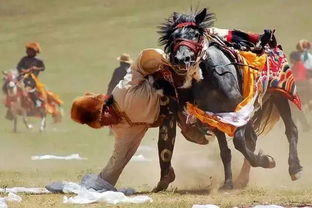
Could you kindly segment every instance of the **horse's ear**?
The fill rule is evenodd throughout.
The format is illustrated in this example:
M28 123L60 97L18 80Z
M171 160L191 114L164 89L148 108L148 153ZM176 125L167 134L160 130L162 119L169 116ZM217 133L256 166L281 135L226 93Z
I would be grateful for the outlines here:
M173 15L173 21L176 22L177 18L178 20L179 14L176 12L174 12Z
M7 79L7 76L8 72L4 71L2 71L3 77L5 79Z
M207 13L207 9L205 7L202 11L195 16L195 21L198 26L205 18Z

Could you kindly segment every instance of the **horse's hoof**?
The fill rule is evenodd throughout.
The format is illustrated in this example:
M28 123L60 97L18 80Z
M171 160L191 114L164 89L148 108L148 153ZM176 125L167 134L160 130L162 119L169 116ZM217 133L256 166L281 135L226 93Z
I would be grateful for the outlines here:
M231 182L227 183L223 183L225 184L219 188L219 191L226 191L231 190L235 187L233 187L233 183Z
M300 169L297 173L293 174L290 175L292 181L294 181L300 179L303 173L302 167L301 170Z
M165 191L168 188L169 184L175 180L175 174L173 168L171 167L168 174L166 176L162 177L160 181L159 181L157 185L152 191L152 192L156 193L161 191Z
M263 164L265 165L262 167L267 168L274 168L276 166L276 162L275 162L274 158L268 155L264 155L264 160L265 160Z

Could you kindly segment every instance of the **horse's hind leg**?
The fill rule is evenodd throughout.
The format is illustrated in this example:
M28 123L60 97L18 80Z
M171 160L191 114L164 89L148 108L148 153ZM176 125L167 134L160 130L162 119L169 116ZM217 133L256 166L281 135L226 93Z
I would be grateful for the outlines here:
M256 154L251 150L248 148L245 139L245 131L247 126L252 124L247 123L249 124L246 125L238 128L235 133L234 136L233 140L235 148L240 151L249 162L251 166L255 167L272 168L276 166L274 159L270 156L268 155Z
M228 147L228 146L224 132L216 131L214 132L218 140L219 147L220 151L220 154L224 168L224 178L225 176L224 184L221 188L220 186L220 190L224 190L233 189L232 175L231 162L231 151Z
M16 133L17 131L17 116L14 116L13 123L13 132Z
M234 187L237 188L243 188L247 186L249 182L249 176L251 167L250 164L246 158L244 158L244 161L240 172L234 183ZM254 129L251 125L247 125L245 134L246 136L246 142L247 146L250 150L254 152L256 147L257 135Z
M288 161L289 167L289 173L291 177L292 180L296 180L300 178L303 169L301 165L299 160L297 151L298 135L298 131L296 126L292 118L289 104L287 98L286 98L279 94L275 94L273 97L275 106L279 106L277 108L281 116L285 126L286 131L285 132L286 135L289 143L289 157Z

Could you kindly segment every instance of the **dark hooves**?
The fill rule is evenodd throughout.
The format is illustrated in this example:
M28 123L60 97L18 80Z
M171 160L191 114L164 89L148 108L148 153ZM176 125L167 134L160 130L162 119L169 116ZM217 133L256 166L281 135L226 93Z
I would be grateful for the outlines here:
M152 191L152 192L156 193L161 191L165 191L168 188L169 184L175 180L175 174L173 168L171 167L168 174L161 178L157 185Z
M264 155L262 156L263 158L262 167L265 168L274 168L276 166L276 162L275 162L274 158L268 155Z
M226 183L218 189L220 190L218 191L224 191L233 190L234 186L233 187L233 183Z
M296 173L290 174L290 176L292 181L293 181L297 180L301 178L303 172L303 168L301 167L296 171L294 172Z

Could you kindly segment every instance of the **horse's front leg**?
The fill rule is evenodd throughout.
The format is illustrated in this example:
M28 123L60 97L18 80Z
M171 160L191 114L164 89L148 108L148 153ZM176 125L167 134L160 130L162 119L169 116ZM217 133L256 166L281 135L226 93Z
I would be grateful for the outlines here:
M279 107L277 107L284 123L286 131L285 132L286 135L289 143L289 157L288 161L289 167L289 173L291 177L292 180L296 180L299 179L303 170L298 157L297 147L298 139L298 131L296 126L292 118L289 104L287 98L286 98L279 94L277 94L273 96L274 102L274 104Z
M256 154L248 148L246 143L245 136L246 126L251 124L245 124L247 125L238 128L235 133L234 136L233 140L235 148L240 151L249 162L251 166L255 167L272 168L276 165L274 160L271 156L267 155L260 154Z
M45 130L46 126L46 113L45 112L41 112L41 120L40 127L39 131L42 132Z
M218 142L220 150L220 155L223 163L224 169L224 178L225 176L224 184L221 188L220 186L220 190L226 190L233 189L232 175L231 162L231 151L228 147L228 146L225 135L223 132L217 130L217 131L214 132L218 140Z
M23 116L23 122L26 127L26 128L31 129L34 127L32 125L28 123L28 118L27 120L26 111Z
M175 180L175 174L173 169L171 165L171 162L174 146L176 134L176 119L175 115L168 115L163 122L159 129L158 150L160 167L161 171L161 175L160 180L157 185L153 190L153 192L157 192L165 190L168 188L169 184Z

